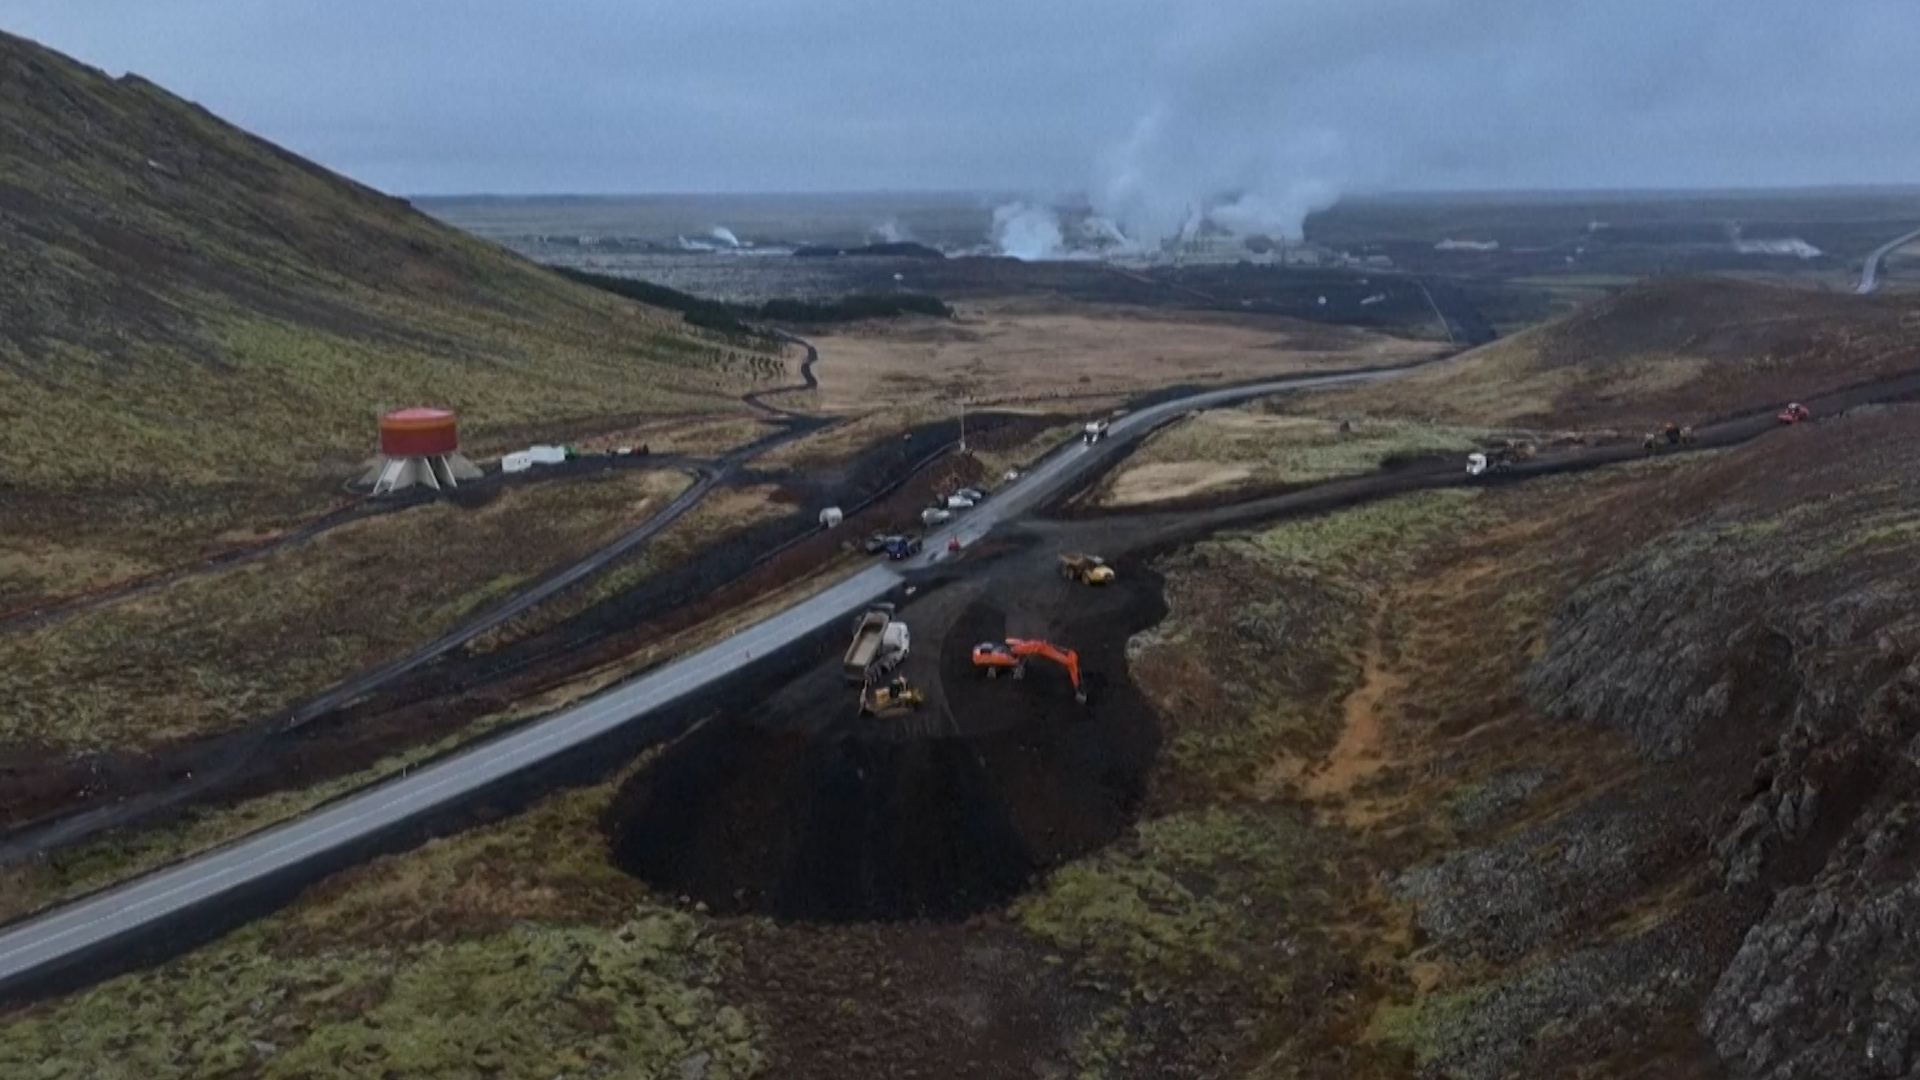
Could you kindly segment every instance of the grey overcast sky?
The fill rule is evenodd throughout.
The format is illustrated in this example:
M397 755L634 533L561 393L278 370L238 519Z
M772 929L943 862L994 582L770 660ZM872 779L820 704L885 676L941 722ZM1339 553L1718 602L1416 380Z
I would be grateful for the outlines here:
M671 0L7 0L0 25L117 73L132 70L327 165L394 193L573 193L961 189L1080 192L1129 221L1176 217L1196 201L1229 197L1244 215L1287 217L1344 189L1746 186L1920 181L1920 0Z

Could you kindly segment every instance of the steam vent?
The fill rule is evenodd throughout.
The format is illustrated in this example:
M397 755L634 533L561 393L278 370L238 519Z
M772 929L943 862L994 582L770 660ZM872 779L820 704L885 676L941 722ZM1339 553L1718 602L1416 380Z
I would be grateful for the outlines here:
M380 418L379 433L382 461L363 478L363 483L371 483L374 496L405 490L416 485L425 485L436 490L457 487L460 480L472 480L481 476L480 470L459 453L456 421L453 412L430 408L409 408L388 413Z

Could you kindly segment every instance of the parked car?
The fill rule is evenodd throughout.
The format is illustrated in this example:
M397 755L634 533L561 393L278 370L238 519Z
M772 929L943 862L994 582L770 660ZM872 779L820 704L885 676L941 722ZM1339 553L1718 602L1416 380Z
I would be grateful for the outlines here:
M921 518L923 524L930 527L951 521L953 515L951 511L939 508L930 508L922 511Z
M878 554L886 550L889 542L897 538L896 536L882 532L875 532L865 539L863 549L866 554L873 555Z
M897 561L905 559L922 551L922 540L917 537L894 536L889 539L886 549L889 559Z

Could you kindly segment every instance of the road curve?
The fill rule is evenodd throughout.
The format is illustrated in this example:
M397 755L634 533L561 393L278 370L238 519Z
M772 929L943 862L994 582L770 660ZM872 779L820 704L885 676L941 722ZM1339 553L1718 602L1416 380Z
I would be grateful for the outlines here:
M1859 282L1855 291L1857 295L1867 295L1877 291L1879 284L1879 274L1881 265L1885 258L1894 251L1910 243L1920 240L1920 228L1917 228L1884 244L1870 253L1863 265Z
M450 807L506 777L552 759L727 678L743 664L791 644L893 591L903 580L894 567L880 563L715 644L497 740L486 742L224 847L12 925L0 932L0 993L16 991L36 976L103 954L119 939L178 920L247 886L263 883L424 815ZM1086 476L1117 447L1190 410L1218 406L1287 390L1379 380L1405 368L1285 379L1200 393L1139 409L1113 422L1107 439L1091 447L1077 442L1059 450L977 509L927 537L927 550L901 566L918 569L945 560L948 539L971 543L1002 522L1027 512Z
M34 607L0 612L0 633L26 632L89 611L116 605L187 580L255 562L305 543L336 528L400 510L427 505L442 497L439 491L414 490L376 498L364 498L311 519L266 542L219 551L199 561L114 585L98 592L52 600ZM782 441L806 433L791 431L734 450L716 462L679 455L664 454L639 457L581 459L568 464L647 469L678 468L705 476L714 468L733 468ZM807 415L765 403L764 397L819 388L815 367L820 357L815 346L797 335L781 332L780 339L805 349L800 382L746 393L739 399L750 408L777 420L810 421ZM495 485L564 480L582 475L581 470L550 466L511 478L497 471L487 473L478 483ZM691 507L692 502L664 511L677 517Z
M0 867L129 823L218 787L238 770L267 737L304 726L480 638L566 590L598 574L671 526L758 455L822 427L813 418L761 402L759 396L817 388L817 350L809 341L787 333L784 339L807 350L800 372L803 382L742 395L748 406L788 423L784 430L728 452L715 462L672 455L582 459L567 464L635 468L680 467L696 475L695 482L653 516L572 564L550 572L530 586L387 664L357 673L270 718L264 729L238 735L210 767L202 768L173 786L15 828L0 838ZM439 492L365 501L325 517L271 543L222 555L184 570L161 575L41 611L18 616L0 615L0 633L32 629L61 618L149 593L184 579L248 563L307 540L339 525L432 502ZM536 473L534 479L565 479L564 465ZM495 472L486 478L497 483L504 478Z

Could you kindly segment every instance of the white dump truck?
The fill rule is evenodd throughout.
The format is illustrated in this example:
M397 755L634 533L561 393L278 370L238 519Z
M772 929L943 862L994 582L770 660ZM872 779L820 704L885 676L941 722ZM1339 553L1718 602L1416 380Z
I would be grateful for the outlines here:
M906 622L894 618L890 604L871 608L856 621L851 642L844 658L844 674L848 682L865 683L873 676L890 674L910 651L910 633Z
M1085 444L1092 445L1106 436L1109 426L1109 421L1104 419L1088 422L1083 429L1083 440Z

